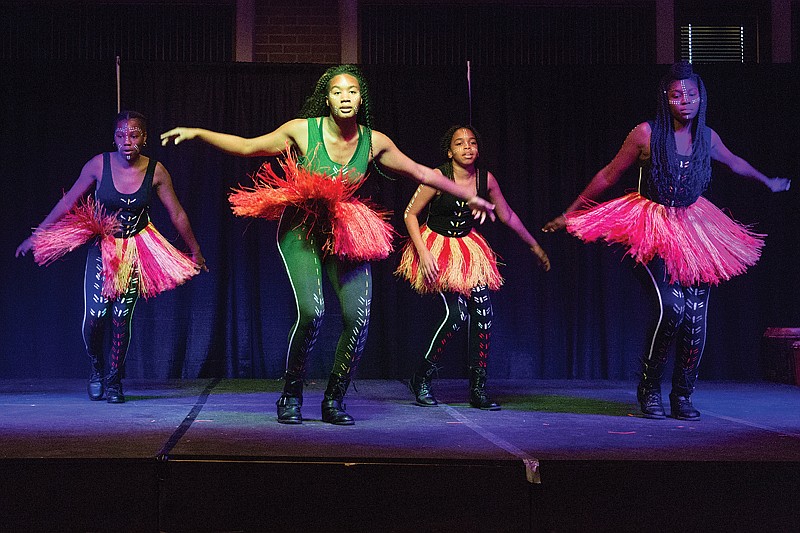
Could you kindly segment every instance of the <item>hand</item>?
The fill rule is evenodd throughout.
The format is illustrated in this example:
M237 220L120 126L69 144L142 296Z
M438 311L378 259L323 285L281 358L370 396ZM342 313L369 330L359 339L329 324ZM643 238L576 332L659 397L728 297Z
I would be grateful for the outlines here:
M202 269L202 271L208 272L209 270L207 266L206 261L201 252L198 251L192 254L192 259L195 263L199 273Z
M31 236L24 240L17 248L15 252L15 257L23 256L27 254L32 248L33 244L33 237Z
M530 250L535 254L538 260L540 267L546 272L550 270L550 262L549 258L543 249L537 244L533 244L535 245L530 246Z
M420 254L420 266L425 282L429 285L433 285L438 278L439 268L437 263L430 251L426 250L423 254Z
M767 180L766 184L772 192L780 192L789 191L791 184L791 180L786 178L775 177Z
M195 138L197 134L195 128L176 127L164 133L162 133L160 137L162 146L167 146L171 140L176 146L181 142Z
M553 232L561 230L566 227L566 217L562 214L550 221L545 224L542 228L542 232Z
M495 205L476 195L471 198L467 203L474 217L481 225L485 221L487 214L492 222L496 219L494 211Z

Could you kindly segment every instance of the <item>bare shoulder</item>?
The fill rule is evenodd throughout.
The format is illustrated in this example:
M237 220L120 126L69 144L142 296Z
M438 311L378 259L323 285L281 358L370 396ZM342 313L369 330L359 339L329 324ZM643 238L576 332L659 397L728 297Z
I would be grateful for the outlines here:
M88 169L93 169L95 168L102 169L104 153L99 153L101 154L97 154L91 158L85 163L84 167Z
M292 119L284 123L280 128L284 128L289 131L296 132L302 132L308 130L308 119L304 118L295 118L297 119Z
M649 122L642 122L634 127L629 134L629 137L638 144L645 144L649 145L650 139L652 133L652 129Z
M85 163L82 172L82 174L93 177L98 183L102 175L104 154L101 153L94 156Z
M379 131L375 130L371 130L372 140L373 145L376 151L380 151L394 146L393 141L385 134Z
M164 165L160 162L156 162L154 173L154 184L157 185L164 182L164 180L170 180L171 178L169 173Z

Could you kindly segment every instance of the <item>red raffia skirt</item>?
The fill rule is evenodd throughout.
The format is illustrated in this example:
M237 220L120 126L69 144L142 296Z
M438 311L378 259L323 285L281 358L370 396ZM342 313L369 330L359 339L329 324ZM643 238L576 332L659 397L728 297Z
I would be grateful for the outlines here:
M294 207L300 214L300 218L311 230L320 232L326 236L323 246L323 252L356 261L384 259L391 253L394 230L387 220L391 213L377 208L353 196L361 182L351 182L343 172L333 176L313 172L298 166L294 158L288 156L281 164L285 177L276 174L269 163L264 163L254 178L255 186L236 189L228 196L234 215L278 220L286 207Z
M113 299L125 293L134 274L138 272L140 293L145 299L174 288L183 283L199 272L197 265L185 254L178 250L158 232L151 222L135 236L124 238L113 237L121 227L115 215L108 213L90 197L45 230L38 230L34 233L33 246L34 260L40 265L47 265L96 237L101 249L104 281L102 291L103 296Z
M668 207L645 198L636 191L619 198L567 214L567 230L586 242L600 240L622 244L637 262L646 264L657 255L663 259L671 282L689 286L699 283L717 284L722 281L743 273L759 260L764 235L752 232L748 227L732 219L708 200L702 197L688 207Z
M419 256L410 238L404 245L400 262L395 274L409 282L414 290L421 294L441 292L454 292L469 295L474 287L485 284L490 290L497 290L504 282L497 268L496 255L482 236L473 229L465 237L448 237L435 232L424 225L420 228L423 241L438 263L439 271L437 280L431 285L426 282L419 267Z

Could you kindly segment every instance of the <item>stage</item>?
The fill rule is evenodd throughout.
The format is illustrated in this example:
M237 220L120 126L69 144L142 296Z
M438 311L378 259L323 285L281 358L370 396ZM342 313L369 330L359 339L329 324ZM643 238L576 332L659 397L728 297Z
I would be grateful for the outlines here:
M325 382L310 379L305 391L302 426L278 425L274 408L282 385L276 380L125 381L127 404L115 405L87 400L84 380L0 380L0 528L4 531L590 531L800 531L800 387L770 383L701 382L693 398L703 417L698 421L650 420L637 416L634 382L490 380L488 390L504 409L493 413L467 407L467 380L445 379L433 381L440 407L416 407L406 385L400 381L357 380L346 397L347 410L357 422L345 428L320 422L320 407Z

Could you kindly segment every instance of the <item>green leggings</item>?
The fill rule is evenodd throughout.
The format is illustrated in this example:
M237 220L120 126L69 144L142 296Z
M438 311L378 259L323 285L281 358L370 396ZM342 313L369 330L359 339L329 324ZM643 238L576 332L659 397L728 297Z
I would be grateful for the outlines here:
M286 370L298 377L305 377L307 356L313 349L325 311L325 305L322 287L322 269L324 268L339 300L342 312L343 330L337 345L332 373L348 379L355 372L367 338L372 292L371 267L370 262L350 262L322 251L325 238L311 222L304 220L301 214L287 207L279 223L277 241L295 295L297 319L289 334Z

